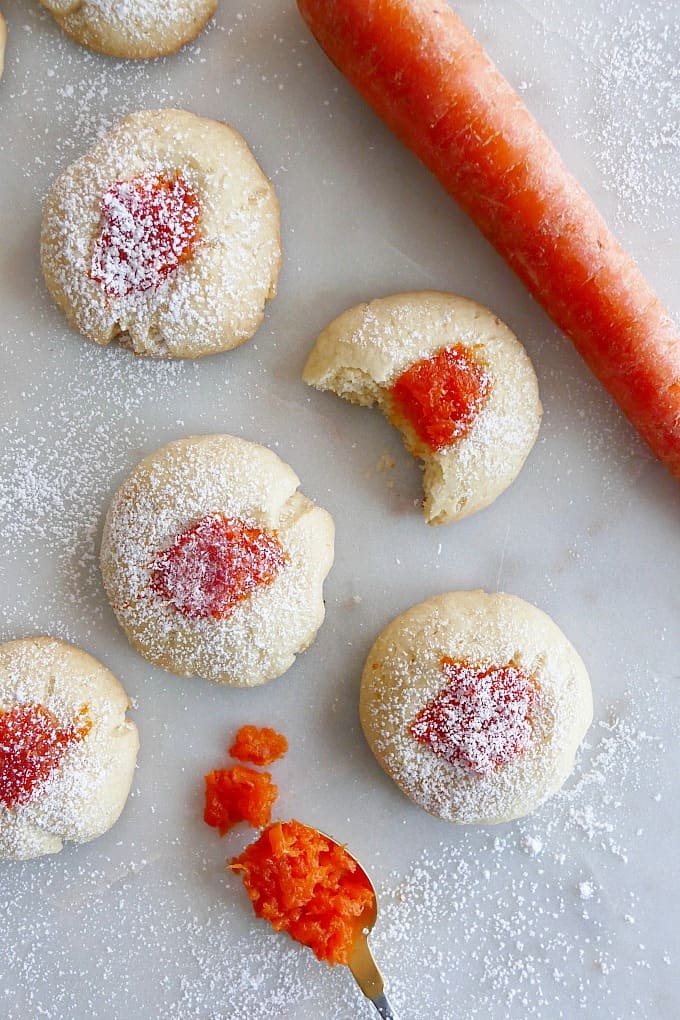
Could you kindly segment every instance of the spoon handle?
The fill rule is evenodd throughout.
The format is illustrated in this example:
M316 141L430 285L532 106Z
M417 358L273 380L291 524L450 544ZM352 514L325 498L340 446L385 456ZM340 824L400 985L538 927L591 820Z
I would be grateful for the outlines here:
M349 967L363 994L372 1002L380 1016L385 1020L399 1020L398 1015L391 1006L384 992L383 978L374 960L368 945L367 937L364 933L356 942L349 959Z
M371 1000L380 1016L385 1020L399 1020L399 1017L389 1002L385 994L383 993Z

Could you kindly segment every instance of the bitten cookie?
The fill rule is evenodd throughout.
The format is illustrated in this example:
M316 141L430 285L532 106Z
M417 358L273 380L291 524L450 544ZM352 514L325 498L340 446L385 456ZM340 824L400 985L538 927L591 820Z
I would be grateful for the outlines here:
M47 287L72 324L90 340L102 346L117 338L139 356L195 358L236 347L253 336L262 319L266 302L274 296L281 261L279 205L273 189L241 137L232 127L172 109L140 112L126 118L57 179L47 198L42 219L41 260Z
M322 584L332 564L334 531L331 516L297 491L299 480L291 468L265 447L224 434L178 440L148 456L135 468L114 497L105 522L101 558L104 583L113 608L130 641L147 660L182 676L196 675L227 685L246 687L264 683L284 673L313 640L324 618Z
M64 842L84 843L108 831L121 814L130 790L139 744L136 726L125 716L130 702L120 683L108 669L82 650L47 636L9 642L0 646L0 858L27 859L61 851Z
M592 720L592 693L584 664L565 636L546 614L515 596L474 591L440 595L412 608L391 622L372 646L363 672L360 701L361 721L368 743L380 764L408 797L433 815L457 823L500 823L526 815L561 787L573 769L576 751Z
M115 57L140 59L164 56L175 52L198 35L216 10L218 0L142 0L138 3L127 0L39 0L54 17L61 28L77 42L98 52Z
M518 339L491 311L466 298L438 292L417 292L391 296L354 307L336 318L320 335L304 369L304 381L321 390L329 390L354 403L379 406L390 421L402 432L407 449L424 462L424 516L428 524L442 524L461 519L489 505L516 478L537 436L542 411L534 368Z

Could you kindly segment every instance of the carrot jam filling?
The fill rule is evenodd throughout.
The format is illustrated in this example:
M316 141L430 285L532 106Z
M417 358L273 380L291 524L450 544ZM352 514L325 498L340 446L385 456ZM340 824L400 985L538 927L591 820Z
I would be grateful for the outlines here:
M243 762L249 762L258 766L269 765L285 755L288 749L288 742L286 737L267 727L259 728L252 725L245 725L239 729L233 744L229 749L229 755Z
M411 424L420 440L433 450L439 450L468 435L491 390L491 378L465 347L457 344L415 364L402 374L390 390L397 409Z
M448 683L441 693L420 711L410 726L411 735L418 741L429 746L434 753L451 763L479 775L489 775L499 767L515 760L529 747L533 737L531 713L537 694L536 682L524 671L512 665L480 671L469 663L442 657L441 666Z
M102 284L108 297L121 298L135 292L143 292L155 288L182 263L191 257L199 238L198 223L201 212L199 198L179 171L157 173L149 172L124 181L117 181L108 188L101 200L102 228L95 242L89 277Z
M0 803L9 808L28 802L36 790L59 766L65 752L72 744L83 739L91 728L91 722L86 718L87 708L81 709L81 718L66 728L61 727L53 714L41 705L23 704L6 711L0 711Z
M294 821L274 823L231 864L231 869L241 874L256 915L270 922L276 931L287 931L293 939L312 949L318 958L332 964L347 964L352 947L362 928L362 918L375 902L375 896L366 876L346 850L329 840L316 830Z
M278 787L271 782L271 775L266 772L261 773L243 766L237 765L230 769L214 770L205 777L205 802L204 819L207 824L219 829L221 835L225 834L231 827L242 821L247 821L253 828L261 828L271 821L271 809L278 795Z
M201 519L179 535L170 547L156 555L151 568L150 588L188 618L210 618L221 620L228 616L238 603L246 599L259 587L270 585L287 561L287 557L276 535L240 520L219 514L211 514Z

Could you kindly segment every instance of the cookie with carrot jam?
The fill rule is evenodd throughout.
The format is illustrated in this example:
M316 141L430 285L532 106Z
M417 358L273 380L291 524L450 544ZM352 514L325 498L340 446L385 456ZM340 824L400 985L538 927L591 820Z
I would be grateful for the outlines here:
M584 663L560 629L543 611L510 594L469 591L439 595L409 609L386 626L368 654L361 683L360 712L364 732L377 761L408 797L428 812L450 822L493 824L527 815L561 787L574 768L575 756L591 722L593 710L591 687Z
M424 516L428 524L445 524L465 517L491 504L517 477L537 437L542 411L535 372L525 349L509 328L487 309L468 299L450 294L429 291L394 295L351 308L329 324L319 336L305 366L303 377L308 384L364 406L377 405L402 434L407 449L423 462Z

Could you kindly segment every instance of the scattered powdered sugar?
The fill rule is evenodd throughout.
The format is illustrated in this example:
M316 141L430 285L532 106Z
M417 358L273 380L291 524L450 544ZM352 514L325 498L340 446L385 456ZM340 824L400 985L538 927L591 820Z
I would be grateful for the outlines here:
M595 727L572 782L530 818L503 829L442 829L439 845L418 852L415 829L413 863L404 870L385 870L377 856L368 866L378 887L379 917L369 943L385 977L388 994L401 1015L446 1020L484 1020L502 1003L507 1020L574 1016L618 990L617 1003L626 1002L626 1020L648 1019L656 991L649 970L674 958L670 946L659 961L644 945L637 913L647 913L627 873L625 858L652 835L619 806L618 788L631 787L640 801L649 803L660 782L665 791L671 779L659 769L664 749L653 735L663 720L663 694L655 690L656 709L636 696L637 682L603 723ZM0 930L5 976L0 998L7 1018L35 1016L64 1020L86 1006L93 1019L161 1012L170 1019L249 1020L255 1016L293 1020L330 1012L339 1020L373 1015L344 968L330 969L255 918L238 879L225 873L223 859L252 837L242 835L220 842L206 835L203 853L189 853L178 839L129 847L119 863L102 859L66 869L51 861L20 867ZM154 980L141 984L134 979L133 959L140 954L154 960ZM525 854L530 841L542 843L540 857ZM620 1018L619 1006L597 1015ZM79 956L75 947L87 943L89 956ZM593 821L585 829L579 821L587 812ZM39 915L29 905L41 902Z
M664 0L600 0L568 5L559 0L507 0L507 14L503 28L519 44L515 60L523 66L524 76L513 83L531 107L538 105L539 121L546 127L541 108L548 94L551 117L557 110L564 135L577 138L581 152L596 168L592 187L603 186L616 199L615 216L617 228L633 223L651 231L664 229L675 212L680 151L680 74L673 42L678 37L677 5ZM460 14L482 39L491 21L492 33L485 38L506 73L513 69L505 64L509 42L499 39L497 8L462 0ZM559 147L565 147L565 139L548 126ZM531 34L532 46L524 45L528 30ZM556 50L560 59L558 75L555 63Z
M539 856L543 849L543 841L539 838L534 836L526 835L522 841L522 846L529 855L534 857Z
M578 883L578 888L579 894L582 900L588 900L592 898L596 891L593 883L586 880L584 880Z
M680 157L680 71L670 43L678 31L677 8L663 0L647 0L622 12L615 0L602 0L604 18L580 19L575 36L577 44L586 45L598 54L593 93L594 100L583 123L582 132L605 185L618 199L617 219L657 229L666 223L669 207L677 206L678 168ZM628 101L631 94L635 95L635 103Z
M70 745L84 737L90 724L87 720L87 706L83 706L79 714L79 720L75 719L64 726L60 726L58 719L39 702L28 702L0 708L0 803L11 809L31 799L36 789L58 768L65 753Z
M33 632L50 632L79 644L76 621L86 621L93 629L100 625L105 614L98 560L101 526L111 488L132 467L141 449L154 447L186 430L177 414L177 400L201 407L201 374L197 363L132 361L127 352L95 348L76 336L57 335L56 348L61 353L45 374L42 352L27 352L28 368L23 389L7 396L5 423L0 426L0 536L6 565L12 573L12 597L2 610L1 635L5 640ZM25 347L24 338L10 331L0 345L6 358ZM227 379L225 393L231 389Z
M196 3L189 0L167 0L160 6L157 0L83 0L84 5L92 9L93 14L97 15L108 24L128 27L131 22L146 34L153 35L177 23L191 25L196 19ZM203 2L200 7L206 6Z
M269 585L288 560L275 534L235 518L227 518L222 514L212 514L198 520L176 538L171 545L157 553L152 562L150 587L160 597L168 600L175 609L190 618L207 617L222 619L228 616L238 603L246 599L261 585Z
M370 181L371 165L340 161L360 130L367 133L366 159L388 145L339 77L310 73L324 66L290 6L255 0L239 10L223 3L216 24L175 58L144 63L106 60L68 41L39 6L4 0L12 31L1 98L9 126L0 142L13 238L2 273L7 295L2 355L20 384L5 395L0 443L0 528L6 584L1 616L4 638L46 628L82 643L112 640L111 664L125 663L128 689L138 691L145 710L137 720L154 738L144 741L140 786L115 830L98 841L31 864L0 863L3 886L0 1013L9 1020L164 1016L171 1020L303 1020L322 1014L350 1020L374 1015L343 969L332 972L254 917L239 882L224 874L224 858L243 849L200 834L200 769L190 792L184 762L202 738L162 717L175 704L182 724L200 707L203 724L217 707L227 717L244 705L295 704L305 756L291 791L322 761L319 790L303 808L316 811L324 797L348 808L347 824L334 834L363 842L362 860L379 887L380 917L371 942L401 1016L437 1020L571 1020L578 1015L631 1020L677 1014L671 878L677 854L669 839L677 762L677 676L658 681L643 671L620 693L615 654L603 660L595 725L572 782L532 816L507 828L461 829L434 822L390 791L360 742L325 717L329 684L338 679L354 694L355 672L328 660L309 686L304 672L258 692L200 691L201 705L171 676L148 685L150 670L127 649L104 600L96 558L102 517L111 491L144 453L186 433L229 431L270 443L275 435L301 451L322 441L368 441L370 423L344 433L340 416L311 429L298 374L311 338L307 318L360 287L382 294L396 276L408 287L423 268L352 229L340 183L352 172L352 201ZM281 295L269 362L254 345L208 364L136 362L123 351L93 349L67 329L40 287L35 252L41 201L58 173L129 111L172 105L235 122L257 146L269 173L280 177L289 232L289 293ZM600 414L587 451L598 451L590 476L569 408L584 408L584 379L571 382L548 337L543 354L553 416L571 444L548 431L543 467L558 457L536 503L521 507L512 529L513 499L439 540L437 587L478 582L501 521L510 536L502 580L533 598L553 594L581 622L601 618L606 645L617 635L654 667L661 637L642 595L663 583L665 559L641 561L636 642L622 632L617 614L629 592L613 586L613 564L629 540L601 524L639 513L641 543L673 517L670 502L637 507L635 483L651 477L651 462L630 445L610 415ZM585 21L581 4L528 0L523 4L569 47L597 56L606 91L584 108L563 91L565 66L547 46L548 74L534 73L539 45L526 46L525 20L517 52L528 62L527 93L546 94L569 132L581 135L619 205L619 218L653 229L674 217L677 73L674 46L656 31L674 12L667 0L593 0L596 19ZM392 529L357 514L344 464L331 484L340 506L346 487L352 550L371 548L360 564L337 562L346 598L360 586L363 602L342 620L330 612L324 640L338 630L356 646L381 624L372 577L383 577L385 599L430 561L420 534L398 554L404 570L390 576ZM432 232L427 278L455 286L461 265L447 230ZM465 17L493 24L493 43L504 45L520 4L483 5L461 2ZM298 110L319 112L342 145L325 150ZM479 259L480 299L493 278L492 263ZM421 228L431 200L409 202ZM313 234L317 235L318 266L302 255ZM386 211L399 192L379 180ZM327 727L327 742L306 735L321 719ZM553 559L555 530L570 567ZM594 887L592 898L582 899L580 883ZM341 196L341 214L324 217ZM326 463L318 485L331 485ZM595 415L596 397L580 413Z

